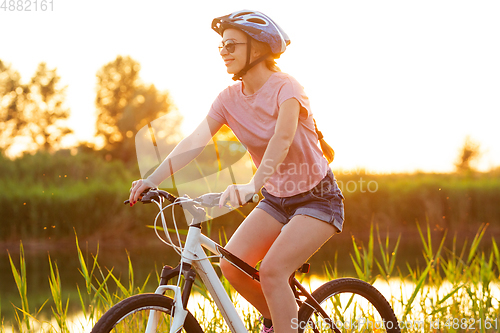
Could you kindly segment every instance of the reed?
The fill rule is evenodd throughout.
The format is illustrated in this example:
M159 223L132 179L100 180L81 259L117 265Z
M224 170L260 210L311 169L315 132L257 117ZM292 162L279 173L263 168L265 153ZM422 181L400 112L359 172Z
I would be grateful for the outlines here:
M374 259L373 252L374 248L373 243L374 239L373 234L373 224L372 224L369 237L368 248L358 245L353 235L352 238L355 257L351 254L350 255L352 262L357 274L359 279L372 283L375 281L376 277L372 275L373 263Z
M66 304L64 305L61 292L62 290L61 286L61 282L58 268L56 263L52 264L52 261L49 256L50 275L49 280L49 284L54 304L52 308L52 312L55 319L57 323L59 328L59 332L63 333L70 332L67 325L67 318L69 302L69 297L66 301Z
M27 331L31 330L31 323L30 317L32 317L30 313L28 300L27 293L27 279L26 264L24 252L24 248L21 241L20 246L20 258L19 271L15 266L11 257L10 253L8 253L10 263L13 275L21 300L21 307L14 306L16 310L15 314L16 318L16 323L18 328L20 332Z
M392 251L390 248L389 234L386 235L385 242L382 242L380 235L379 228L377 224L377 238L379 246L381 262L375 257L375 261L382 277L387 281L393 274L395 266L396 260L396 256L401 239L401 235L399 235L396 243Z

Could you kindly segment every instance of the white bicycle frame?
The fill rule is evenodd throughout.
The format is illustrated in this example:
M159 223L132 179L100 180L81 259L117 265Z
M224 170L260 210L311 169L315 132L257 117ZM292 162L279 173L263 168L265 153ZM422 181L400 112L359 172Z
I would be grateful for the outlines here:
M200 232L202 229L196 226L197 222L195 217L189 228L185 244L182 253L181 260L181 264L188 264L192 265L207 288L230 329L234 333L242 333L248 332L223 286L211 263L202 247L206 248L213 253L222 256L218 249L221 246ZM155 293L161 295L168 290L174 291L173 319L169 333L178 333L182 328L188 311L184 309L182 299L182 292L179 286L175 285L161 285L156 289ZM151 309L146 330L146 333L151 333L155 332L161 312Z

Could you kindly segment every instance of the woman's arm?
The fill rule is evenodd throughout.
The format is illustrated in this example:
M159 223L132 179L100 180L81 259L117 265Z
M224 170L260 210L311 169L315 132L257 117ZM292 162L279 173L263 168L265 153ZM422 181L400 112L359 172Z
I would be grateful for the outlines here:
M283 161L286 157L295 135L298 123L300 108L299 102L292 97L281 104L275 129L275 132L271 138L265 152L261 163L250 183L243 185L230 185L223 194L220 200L220 204L224 203L227 197L233 206L240 205L245 202L245 198L250 194L258 193L267 180L274 174L277 168Z
M187 137L180 141L174 149L147 179L141 179L133 182L129 197L129 201L133 204L138 200L141 193L148 188L153 188L157 187L166 179L176 172L184 167L200 154L213 136L223 125L212 118L207 116L201 124Z
M268 144L261 163L252 180L255 187L255 193L257 193L270 177L275 173L277 168L283 161L286 157L295 135L298 123L300 108L299 102L292 97L281 104L275 129L275 132Z

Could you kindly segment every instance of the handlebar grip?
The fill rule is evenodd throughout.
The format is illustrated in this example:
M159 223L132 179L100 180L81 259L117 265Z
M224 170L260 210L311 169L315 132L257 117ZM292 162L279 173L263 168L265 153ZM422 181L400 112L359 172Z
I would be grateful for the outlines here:
M151 190L151 193L159 194L164 196L166 198L172 202L176 199L176 198L169 193L168 192L159 190L155 188L146 188L141 194L139 200L140 201L144 203L148 203L151 201L142 201L142 200ZM125 200L124 203L125 204L129 204L130 202L129 200Z

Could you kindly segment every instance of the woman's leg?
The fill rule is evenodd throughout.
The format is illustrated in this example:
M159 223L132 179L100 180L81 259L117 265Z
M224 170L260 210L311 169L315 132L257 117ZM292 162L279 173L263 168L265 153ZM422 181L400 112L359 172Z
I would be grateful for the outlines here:
M224 248L252 266L255 266L259 261L263 259L271 246L280 233L283 224L279 222L263 210L259 209L254 209L238 228ZM230 284L266 318L271 318L270 313L259 282L257 282L225 260L221 260L220 267L225 277L229 280Z
M314 218L307 216L299 215L292 218L288 224L283 229L269 250L262 262L260 268L260 278L263 292L272 317L275 332L283 333L288 332L297 332L297 329L292 329L292 319L297 317L297 305L292 291L289 285L289 278L291 274L310 258L335 232L335 228L329 224Z

